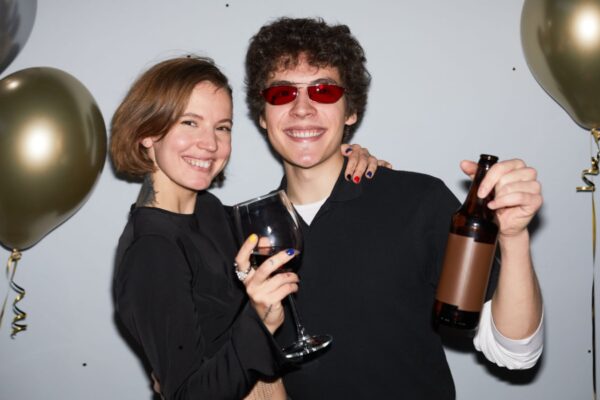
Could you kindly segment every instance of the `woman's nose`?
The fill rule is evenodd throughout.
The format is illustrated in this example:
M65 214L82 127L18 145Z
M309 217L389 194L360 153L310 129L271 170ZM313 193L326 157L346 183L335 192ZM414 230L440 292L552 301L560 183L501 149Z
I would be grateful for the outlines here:
M200 135L198 139L196 144L198 147L206 150L212 152L216 151L218 146L217 144L216 135L214 132L208 130L204 130Z

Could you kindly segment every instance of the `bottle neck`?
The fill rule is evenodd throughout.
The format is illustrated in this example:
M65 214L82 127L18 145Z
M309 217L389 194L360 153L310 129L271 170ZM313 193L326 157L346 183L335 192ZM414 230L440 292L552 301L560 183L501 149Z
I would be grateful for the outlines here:
M494 189L484 198L479 198L477 195L480 185L487 173L494 163L495 162L487 161L483 162L480 160L478 167L470 188L466 199L461 208L461 211L467 214L490 220L494 218L493 211L487 207L488 203L494 198Z

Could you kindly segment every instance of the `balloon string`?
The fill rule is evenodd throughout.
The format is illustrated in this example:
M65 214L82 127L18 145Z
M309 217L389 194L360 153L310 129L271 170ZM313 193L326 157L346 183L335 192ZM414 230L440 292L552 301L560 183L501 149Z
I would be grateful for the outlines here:
M592 332L592 346L593 386L593 400L597 400L597 396L596 367L596 335L595 312L595 261L596 239L596 217L594 197L592 192L592 228L593 258L592 270L593 274L592 283L591 306Z
M592 365L593 369L592 373L593 393L593 399L597 400L596 365L596 334L595 311L595 261L597 236L595 202L593 194L595 191L595 185L587 176L595 176L599 174L599 170L598 166L600 158L600 146L599 142L600 138L600 132L594 128L591 130L591 134L597 149L596 157L591 157L591 167L582 171L582 179L586 185L582 186L576 187L577 192L592 192L592 250L593 262L592 267L593 277L592 282L591 305L592 333Z
M17 305L25 296L25 290L14 282L14 278L16 271L18 261L21 259L21 254L17 249L13 249L7 263L6 272L6 277L9 282L10 288L14 290L17 294L12 305L13 312L15 315L11 325L12 327L11 338L14 338L16 334L27 329L27 325L20 322L26 318L27 314L20 309ZM7 292L0 311L0 326L3 317L9 293Z
M600 146L599 142L600 138L600 133L597 129L592 129L591 132L592 137L594 140L597 150L596 156L591 158L591 167L583 170L581 178L586 185L576 187L577 192L595 192L595 186L593 182L587 176L593 175L595 176L599 174L599 170L598 166L600 158ZM593 251L595 256L595 241L594 239L594 244ZM595 239L595 229L593 233Z
M13 265L14 261L15 251L17 250L13 250L13 251L9 257L6 267L6 278L9 283L9 287L11 282L14 275L14 268L12 268L12 277L11 274L11 266ZM6 304L10 290L8 290L4 299L2 307L0 311L0 327L3 318ZM20 254L16 256L20 259Z

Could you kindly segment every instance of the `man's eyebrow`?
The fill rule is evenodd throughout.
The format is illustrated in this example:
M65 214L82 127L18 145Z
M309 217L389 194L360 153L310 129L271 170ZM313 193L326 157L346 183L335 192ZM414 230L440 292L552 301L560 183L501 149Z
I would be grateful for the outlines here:
M285 80L281 80L273 81L269 83L268 87L277 86L281 86L292 85L290 86L299 85L305 85L324 84L322 83L331 84L337 84L339 83L335 80L331 78L319 78L309 82L296 82Z

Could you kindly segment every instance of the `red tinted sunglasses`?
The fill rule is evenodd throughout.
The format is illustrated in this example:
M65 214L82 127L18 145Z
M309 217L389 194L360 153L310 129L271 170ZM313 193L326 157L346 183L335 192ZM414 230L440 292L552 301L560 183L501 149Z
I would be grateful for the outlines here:
M328 104L337 102L343 95L345 90L343 87L334 84L322 83L307 86L308 97L312 100L319 103ZM298 87L293 85L279 85L269 87L263 90L261 94L268 103L272 105L283 105L292 102L297 98L298 92Z

